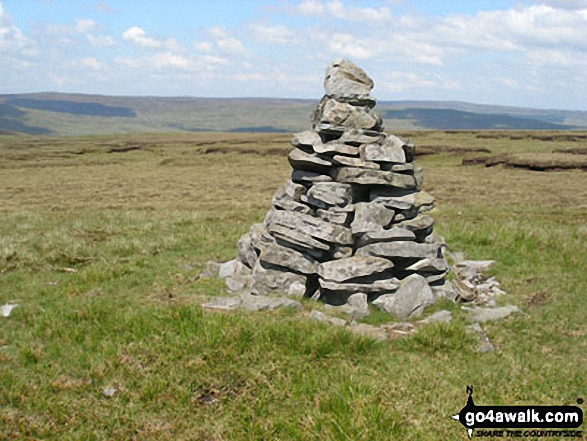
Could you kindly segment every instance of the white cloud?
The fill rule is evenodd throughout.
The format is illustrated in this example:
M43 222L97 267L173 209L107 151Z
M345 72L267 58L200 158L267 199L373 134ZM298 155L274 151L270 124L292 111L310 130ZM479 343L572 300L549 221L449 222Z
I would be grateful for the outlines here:
M247 57L251 55L250 51L245 46L242 41L228 34L229 33L221 27L213 27L206 30L207 35L213 39L216 46L223 53L230 55L243 56Z
M551 7L570 10L587 10L587 0L539 0L533 2L539 4L553 6Z
M0 2L0 51L13 52L17 52L26 55L33 55L32 49L33 41L23 35L23 33L15 26L13 24L10 18L3 8L2 2Z
M195 42L193 45L194 49L200 52L212 52L212 44L208 42L205 42L201 41L199 42Z
M163 43L159 41L148 36L146 32L141 27L133 26L124 32L122 35L123 40L127 41L140 46L148 48L159 48L163 46Z
M140 69L146 71L158 71L171 69L174 70L199 72L197 71L209 71L214 70L221 66L229 64L229 60L224 58L211 55L196 56L182 55L168 51L158 53L152 56L136 58L123 58L119 57L114 59L115 64L130 69Z
M377 85L388 92L395 93L403 92L407 90L436 88L458 90L461 86L455 81L437 76L430 77L430 75L424 77L415 73L393 72L386 75Z
M78 19L76 22L75 27L75 31L79 33L86 33L91 31L95 29L96 28L96 24L94 20L90 19Z
M87 39L92 46L99 47L112 47L117 46L117 42L113 37L106 35L99 35L97 36L89 33L85 35Z
M100 70L104 67L96 58L88 57L90 58L85 58L81 60L80 65L83 67L89 68L95 70Z
M338 0L334 0L323 2L316 0L304 0L295 7L294 11L300 14L312 17L327 17L335 19L350 21L383 22L393 20L391 12L387 7L383 6L378 8L348 7L344 5L342 1Z
M336 33L329 35L325 38L328 49L339 56L360 59L366 59L371 58L376 55L370 44L350 34L342 33Z
M282 25L270 26L259 24L253 24L249 26L249 28L255 38L266 43L279 44L296 44L299 40L294 30Z

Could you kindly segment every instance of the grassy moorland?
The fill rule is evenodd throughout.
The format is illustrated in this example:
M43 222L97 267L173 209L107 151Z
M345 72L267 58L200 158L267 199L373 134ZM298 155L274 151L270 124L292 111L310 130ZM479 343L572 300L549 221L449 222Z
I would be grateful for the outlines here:
M452 306L456 319L450 324L430 325L409 338L380 343L308 320L301 312L223 313L203 311L199 305L205 298L223 293L221 282L197 278L208 260L232 259L238 237L265 215L272 193L288 175L289 136L272 134L175 134L69 138L0 137L0 303L18 303L9 318L0 317L0 439L26 439L381 440L385 439L412 440L466 439L464 429L448 417L465 405L465 385L475 385L477 404L575 404L578 398L587 398L587 328L584 305L587 299L587 172L576 170L537 172L517 168L461 166L461 161L467 150L489 149L492 154L510 153L550 155L553 149L586 148L585 133L467 132L414 132L408 135L423 149L442 152L417 158L425 173L425 188L437 196L436 231L444 235L453 250L465 250L469 258L497 260L493 272L510 295L502 301L519 305L525 313L484 326L497 351L478 355L474 339L465 332L464 312ZM108 387L117 391L110 398L103 393Z

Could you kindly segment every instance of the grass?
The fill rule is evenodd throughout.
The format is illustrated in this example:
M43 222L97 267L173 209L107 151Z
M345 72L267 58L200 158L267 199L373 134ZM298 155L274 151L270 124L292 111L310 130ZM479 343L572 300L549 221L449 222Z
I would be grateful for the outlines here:
M237 238L265 215L272 194L289 174L289 165L279 151L288 151L288 135L207 133L60 138L0 137L0 303L19 303L9 318L0 317L0 439L192 439L215 440L276 439L376 440L383 439L465 439L464 429L448 417L465 405L465 385L474 384L477 404L573 404L587 394L587 329L583 307L587 290L587 226L587 174L579 171L544 172L481 166L462 167L459 152L418 158L425 171L425 187L437 196L436 229L455 250L465 250L469 258L497 260L492 272L510 295L505 301L520 306L525 313L483 327L498 350L477 355L475 341L465 330L464 312L451 305L455 321L427 326L409 338L381 343L306 319L299 312L225 313L203 311L198 305L209 296L224 294L221 282L197 278L208 260L227 260L235 255ZM493 153L547 153L554 149L585 146L587 141L562 138L542 142L548 133L508 132L409 132L416 144L487 148ZM380 324L387 319L376 313L365 321ZM117 389L113 397L103 396L106 388ZM107 153L133 146L140 149Z

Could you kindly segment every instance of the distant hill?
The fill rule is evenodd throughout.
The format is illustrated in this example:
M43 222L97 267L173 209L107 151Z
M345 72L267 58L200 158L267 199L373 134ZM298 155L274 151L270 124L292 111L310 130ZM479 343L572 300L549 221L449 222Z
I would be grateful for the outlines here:
M0 95L0 132L18 132L35 135L76 135L122 133L183 131L192 132L208 131L239 132L293 132L307 129L312 112L318 100L242 98L142 97L132 97L47 93ZM547 110L481 105L460 102L410 101L379 101L377 109L384 119L386 130L410 129L473 130L492 129L544 130L587 129L587 111Z

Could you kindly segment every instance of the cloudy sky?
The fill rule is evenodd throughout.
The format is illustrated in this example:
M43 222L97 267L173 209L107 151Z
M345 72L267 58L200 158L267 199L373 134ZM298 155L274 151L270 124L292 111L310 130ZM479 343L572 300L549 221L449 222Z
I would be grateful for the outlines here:
M0 94L48 91L124 95L317 98L322 95L323 70L330 61L343 56L362 66L375 81L374 96L381 100L455 100L479 103L548 108L587 110L587 0L459 0L443 1L413 0L173 0L0 0Z

